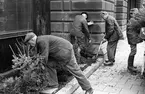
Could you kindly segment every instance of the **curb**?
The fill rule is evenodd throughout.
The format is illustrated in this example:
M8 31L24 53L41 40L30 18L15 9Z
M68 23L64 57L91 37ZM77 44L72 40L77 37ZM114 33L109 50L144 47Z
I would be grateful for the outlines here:
M70 82L66 84L63 88L53 94L71 94L76 91L79 87L79 85L76 79L74 77ZM104 61L104 59L102 58L98 58L96 62L97 63L95 63L90 66L89 66L83 71L86 77L88 78L101 66Z

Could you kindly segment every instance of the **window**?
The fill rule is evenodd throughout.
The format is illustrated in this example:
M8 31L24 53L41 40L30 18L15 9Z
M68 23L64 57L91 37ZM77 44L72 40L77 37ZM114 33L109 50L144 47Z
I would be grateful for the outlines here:
M22 32L26 32L27 31L32 30L32 0L0 0L0 35L9 34L10 37L12 32L13 34L13 35L17 35ZM14 34L15 32L17 34Z

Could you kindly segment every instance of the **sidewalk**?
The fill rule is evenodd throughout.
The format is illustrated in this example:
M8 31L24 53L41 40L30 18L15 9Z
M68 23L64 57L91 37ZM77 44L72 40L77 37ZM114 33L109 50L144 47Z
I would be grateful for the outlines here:
M144 80L140 74L136 75L131 75L127 70L127 61L130 50L129 46L127 42L127 40L120 40L118 44L116 56L116 60L114 66L108 67L110 66L103 66L103 65L98 69L89 77L89 81L90 81L94 90L94 93L92 94L145 94L145 77ZM139 44L137 50L138 50L137 54L135 58L135 66L137 66L139 71L140 69L141 71L141 64L143 61L143 49L142 44L143 43ZM80 87L72 94L84 94L84 93Z

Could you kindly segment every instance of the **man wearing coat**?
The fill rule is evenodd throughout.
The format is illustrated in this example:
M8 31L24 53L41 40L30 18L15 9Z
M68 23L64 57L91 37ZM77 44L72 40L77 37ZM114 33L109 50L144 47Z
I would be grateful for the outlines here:
M137 51L137 44L143 41L139 36L140 32L140 28L134 28L133 24L135 23L136 25L136 21L134 17L137 12L138 14L138 9L137 8L133 8L132 10L131 8L130 15L131 17L127 25L127 35L129 46L130 44L131 51L128 58L128 64L127 69L131 72L137 72L137 68L133 66L134 60L135 55Z
M107 59L105 63L104 61L104 65L109 66L113 65L115 61L115 57L117 45L119 39L123 39L123 35L121 30L115 18L107 13L108 12L103 12L102 11L101 16L105 21L106 25L105 23L106 27L105 36L104 38L108 41L107 47L107 51L108 61Z
M36 46L37 48L37 53L44 57L44 63L47 63L48 67L48 71L50 74L50 81L52 82L49 82L51 87L57 87L58 85L57 73L55 68L54 65L56 64L64 66L69 72L73 74L74 78L75 77L82 88L82 89L86 91L86 93L84 94L93 94L93 90L89 82L85 76L84 75L77 63L74 54L73 48L71 43L65 39L63 39L63 38L51 35L47 35L39 36L38 37L33 33L28 33L25 37L25 38L24 42L30 44L32 46Z
M70 34L76 37L76 40L79 46L82 47L90 40L90 36L89 32L88 25L87 21L88 15L86 12L82 12L81 15L76 15L71 27L70 32Z
M86 12L82 12L80 15L76 15L72 24L71 23L70 34L72 39L70 40L73 42L71 42L75 48L74 48L77 60L79 61L77 62L80 62L79 58L80 54L80 50L79 52L78 49L84 49L84 48L90 40L90 36L89 32L88 25L91 25L94 23L92 22L91 22L88 24L87 22L88 14Z

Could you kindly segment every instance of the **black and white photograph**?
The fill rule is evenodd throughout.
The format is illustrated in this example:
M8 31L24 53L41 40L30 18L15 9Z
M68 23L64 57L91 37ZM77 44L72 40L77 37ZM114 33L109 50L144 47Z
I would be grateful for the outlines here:
M145 94L145 0L0 0L0 94Z

